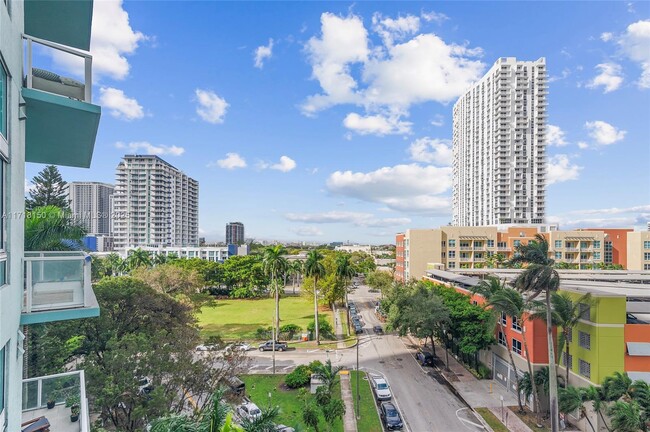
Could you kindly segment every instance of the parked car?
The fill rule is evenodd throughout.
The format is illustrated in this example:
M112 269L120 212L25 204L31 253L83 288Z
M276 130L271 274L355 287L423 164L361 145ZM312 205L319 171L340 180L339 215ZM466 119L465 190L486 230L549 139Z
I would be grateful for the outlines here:
M295 432L295 429L292 427L286 426L282 424L276 426L276 432Z
M380 401L391 400L392 396L389 385L385 379L380 377L371 377L371 384L377 400Z
M219 349L220 348L216 345L207 345L201 344L196 347L196 351L202 351L200 352L210 351L214 351Z
M273 341L266 341L268 342L260 343L258 347L260 351L273 351ZM281 352L287 350L288 346L286 343L277 341L275 343L275 350Z
M416 354L416 360L423 366L433 366L434 364L434 358L432 353L425 351L418 351Z
M373 331L377 334L383 334L383 329L381 325L376 325L373 327Z
M360 325L356 326L355 327L355 334L359 334L363 333L363 327Z
M138 378L138 394L141 395L147 395L151 393L153 391L154 387L152 382L150 378L145 376Z
M380 417L384 426L388 430L401 430L403 427L403 423L400 414L395 406L392 402L382 402L380 405Z
M230 352L239 351L244 352L248 351L252 349L252 347L250 344L243 342L238 342L227 346L225 349L226 352Z
M255 403L249 402L250 403L245 403L239 406L236 411L241 418L250 420L250 421L254 420L262 415L261 411Z

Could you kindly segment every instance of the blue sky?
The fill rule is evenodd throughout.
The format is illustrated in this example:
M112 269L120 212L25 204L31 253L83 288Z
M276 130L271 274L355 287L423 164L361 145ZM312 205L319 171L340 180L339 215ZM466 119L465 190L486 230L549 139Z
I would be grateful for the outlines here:
M593 226L640 226L650 219L650 5L646 2L424 2L188 2L95 0L92 51L94 58L94 101L104 107L91 170L61 168L66 180L114 181L115 168L123 154L154 152L200 182L200 230L210 240L222 239L227 221L243 221L248 238L315 241L350 241L376 244L394 242L394 234L407 228L435 227L450 222L450 146L453 102L502 55L530 61L545 56L549 73L549 182L546 205L549 222L558 222L562 228ZM69 75L77 72L74 66L54 56L54 68ZM43 167L29 163L27 174L29 179Z

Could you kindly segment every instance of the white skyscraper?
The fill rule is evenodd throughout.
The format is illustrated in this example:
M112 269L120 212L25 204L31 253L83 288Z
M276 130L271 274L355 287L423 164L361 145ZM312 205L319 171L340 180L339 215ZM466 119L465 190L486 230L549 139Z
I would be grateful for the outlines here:
M499 59L482 79L473 85L456 103L453 110L453 224L457 226L475 226L509 224L544 224L545 212L545 174L546 160L545 143L547 80L545 58L534 61L518 61L514 58L508 57Z
M115 249L143 246L172 246L181 247L198 245L198 182L158 157L149 155L126 155L117 167L115 192L113 196L113 232Z
M89 235L109 235L111 226L111 197L114 191L114 185L97 182L71 182L69 185L69 192L70 208L72 213L85 227Z

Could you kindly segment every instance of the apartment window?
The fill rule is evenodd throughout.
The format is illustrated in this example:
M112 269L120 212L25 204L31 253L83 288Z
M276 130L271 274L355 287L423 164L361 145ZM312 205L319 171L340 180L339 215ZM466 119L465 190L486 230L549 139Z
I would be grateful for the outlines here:
M600 249L601 247L601 241L597 240L594 240L593 244L593 248L596 249Z
M7 122L8 118L7 109L8 105L7 100L7 88L8 90L7 81L7 73L3 65L0 61L0 133L3 137L7 138Z
M449 251L448 253L448 257L451 258L455 258L455 251L451 250L453 251Z
M519 247L521 245L521 241L519 240L514 240L513 242L513 246L515 247Z
M503 332L499 331L498 334L498 344L507 347L506 340L505 336Z
M573 342L572 341L572 337L573 331L572 329L568 329L567 335L566 337L566 341L569 343Z
M644 241L644 249L650 249L650 241Z
M565 253L565 259L567 260L571 260L573 259L572 254L568 253Z
M449 247L455 247L455 240L453 239L449 239L451 240L448 240Z
M521 332L522 330L521 326L517 317L513 316L512 319L512 329L517 331Z
M446 247L446 242L444 241L441 242L441 247L444 247L442 248Z
M522 351L522 345L521 341L518 340L513 338L512 341L512 350L517 354L521 355Z
M561 357L563 366L567 367L567 358L566 351L563 351ZM573 365L572 357L573 357L570 353L568 356L568 368L571 369L572 369L572 363Z
M501 315L500 320L503 326L507 325L507 316L505 312L501 312Z
M587 362L581 359L579 359L579 374L585 377L590 378L590 363Z
M487 247L491 247L490 248L494 247L494 240L487 240Z
M594 252L593 255L594 260L600 260L601 258L601 253L599 252Z
M555 252L555 259L558 260L562 259L562 252Z
M579 346L586 349L590 349L590 334L585 332L579 331Z
M590 314L591 312L591 306L587 304L583 303L579 303L579 308L580 318L586 320L590 320L591 318Z
M554 245L555 243L555 248L561 248L562 246L562 240L555 240Z
M580 243L580 247L581 249L585 249L589 247L588 244L589 243L585 241L581 241Z
M449 262L448 264L448 268L451 269L457 268L456 267L456 263L454 262Z
M644 270L650 270L650 264L644 264Z
M644 260L648 261L649 259L650 261L650 253L646 252L644 254Z
M505 248L507 247L507 243L505 242L498 242L497 244L498 248Z

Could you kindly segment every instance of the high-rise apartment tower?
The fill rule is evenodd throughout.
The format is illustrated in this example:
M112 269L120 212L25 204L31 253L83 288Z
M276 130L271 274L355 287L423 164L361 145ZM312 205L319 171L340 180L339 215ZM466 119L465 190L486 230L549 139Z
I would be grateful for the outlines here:
M534 61L519 61L510 57L503 57L498 60L483 78L472 86L455 104L453 110L453 226L473 226L519 224L543 224L545 217L545 173L546 159L545 144L547 80L545 58Z
M115 249L143 246L198 246L198 182L157 156L147 155L126 155L117 167L115 191L113 197L113 232Z
M239 245L245 243L245 237L244 224L240 222L231 222L226 225L226 244L234 244Z
M70 208L74 217L83 224L89 235L109 235L111 227L111 197L114 191L114 185L97 182L71 182L69 185L69 192Z

